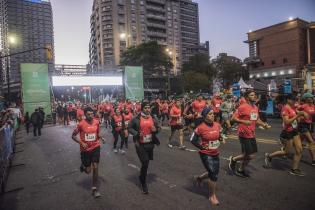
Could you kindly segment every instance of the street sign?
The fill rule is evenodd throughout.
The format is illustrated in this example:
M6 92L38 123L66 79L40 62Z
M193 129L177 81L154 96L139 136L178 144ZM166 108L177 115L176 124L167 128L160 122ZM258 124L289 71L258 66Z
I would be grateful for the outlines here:
M292 89L291 80L290 79L286 79L284 82L284 93L287 94L291 94L292 93Z

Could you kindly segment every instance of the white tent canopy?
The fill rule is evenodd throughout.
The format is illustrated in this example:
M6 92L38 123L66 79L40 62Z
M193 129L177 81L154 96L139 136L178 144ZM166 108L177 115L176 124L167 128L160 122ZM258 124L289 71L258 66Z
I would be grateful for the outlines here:
M242 77L241 77L238 83L239 83L241 89L242 88L252 88L252 86L245 83Z

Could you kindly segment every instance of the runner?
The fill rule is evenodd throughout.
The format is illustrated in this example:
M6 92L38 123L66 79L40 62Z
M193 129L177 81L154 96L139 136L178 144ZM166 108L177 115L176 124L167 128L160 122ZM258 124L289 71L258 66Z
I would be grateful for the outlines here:
M215 119L215 121L220 123L221 121L221 112L220 107L223 102L221 98L219 93L218 93L216 94L215 94L213 99L211 101L211 105L214 113Z
M163 127L164 121L166 118L168 122L169 120L169 107L166 99L162 104L161 111L162 113L161 124Z
M112 106L107 100L103 106L103 115L105 127L107 129L110 124L110 114L112 111Z
M234 104L232 102L232 95L227 95L226 98L226 100L221 104L220 109L222 113L223 127L223 138L227 139L227 134L230 134L231 130L231 119L234 109Z
M170 143L174 135L177 130L179 131L179 141L180 145L179 148L184 150L186 148L183 143L184 139L183 132L183 121L181 107L181 99L177 99L175 104L172 107L170 111L170 116L171 120L170 121L171 129L171 133L169 137L168 143L168 147L170 148L174 147Z
M92 166L92 193L95 198L100 197L101 195L97 188L98 176L98 168L100 156L100 149L99 122L93 118L93 109L89 107L84 109L85 119L80 122L75 129L72 134L72 139L80 145L81 157L81 162L80 171L89 174L91 171ZM79 134L81 138L77 139L77 134Z
M217 198L215 193L216 187L216 183L218 178L220 162L219 159L219 151L220 141L224 141L222 142L225 143L224 139L220 138L220 131L221 127L219 123L214 122L214 113L212 109L207 107L202 111L202 115L205 121L199 125L195 130L190 139L191 143L201 150L199 150L199 154L202 162L207 171L207 172L195 177L195 180L200 187L202 180L207 179L209 187L209 193L210 191L209 199L212 205L219 205L219 202Z
M128 138L129 134L128 130L128 126L131 121L133 117L133 116L132 112L128 111L131 110L127 108L125 109L124 110L122 115L123 117L123 126L124 142L125 140L124 144L126 149L128 149ZM121 148L122 150L124 149L122 148Z
M295 150L295 154L293 159L292 168L289 172L290 174L300 176L306 175L299 169L299 164L302 154L302 146L300 137L298 131L298 124L297 120L303 116L306 116L304 112L296 112L294 108L295 101L296 99L294 95L288 95L286 98L287 101L281 112L282 117L283 121L283 130L281 133L280 137L284 146L284 150L277 151L270 154L268 153L265 154L265 165L268 169L271 165L272 158L277 157L286 156L294 145Z
M125 150L124 152L123 147L125 140L125 134L123 130L123 118L119 108L117 106L114 110L115 114L112 117L111 123L112 129L112 133L114 138L114 142L113 149L114 153L116 153L118 152L117 147L118 139L120 135L121 142L121 145L119 151L121 154L125 154Z
M194 127L196 127L203 122L203 119L201 114L202 110L206 107L206 103L201 94L200 93L197 97L197 99L192 103L192 107L194 114Z
M230 158L229 169L238 176L245 178L250 176L245 170L246 166L248 165L249 161L253 159L254 155L257 151L257 146L255 136L255 128L256 124L261 125L265 128L270 128L269 124L266 124L259 119L259 110L255 104L257 99L256 94L253 90L248 90L245 94L246 102L240 105L236 111L236 114L233 116L233 120L239 123L238 128L238 134L242 149L242 154L237 156L231 156ZM235 171L237 161L241 161L240 167Z
M148 189L146 180L149 163L150 160L153 160L153 154L154 144L159 145L159 141L156 136L158 129L158 124L157 120L153 118L150 114L150 106L149 102L142 102L142 109L141 113L134 117L128 127L129 132L133 135L133 141L135 142L135 146L137 154L141 163L141 167L139 179L141 184L142 191L144 194L148 194Z
M299 132L303 135L308 142L309 144L308 146L312 160L311 164L315 167L315 145L314 140L312 135L313 131L313 118L315 115L315 108L314 104L313 95L310 93L305 93L301 98L304 103L297 109L300 111L304 111L307 115L304 117L302 117L298 127Z

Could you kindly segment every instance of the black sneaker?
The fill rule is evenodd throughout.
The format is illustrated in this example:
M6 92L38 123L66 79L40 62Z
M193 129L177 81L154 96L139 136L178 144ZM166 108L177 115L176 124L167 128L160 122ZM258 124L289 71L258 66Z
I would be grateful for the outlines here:
M234 172L235 170L236 165L236 161L233 160L233 156L230 156L229 161L229 165L228 166L230 170L230 171Z
M80 171L81 173L85 172L85 168L81 163L80 167Z
M271 166L271 159L269 155L271 155L269 153L265 153L265 168L270 168Z
M148 193L148 188L146 183L141 183L141 186L143 194L148 194L149 192Z
M292 169L288 172L291 174L297 176L305 176L305 173L303 172L299 169Z
M242 171L238 169L239 170L236 170L235 174L240 177L245 178L250 178L250 175L248 174L244 171Z

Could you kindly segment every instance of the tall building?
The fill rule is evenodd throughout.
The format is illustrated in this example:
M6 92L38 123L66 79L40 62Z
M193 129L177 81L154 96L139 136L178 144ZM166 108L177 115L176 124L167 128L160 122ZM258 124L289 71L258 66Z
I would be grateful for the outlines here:
M120 63L120 57L123 51L128 47L135 46L148 41L156 41L161 45L165 46L174 64L174 68L171 73L175 75L180 73L181 66L184 61L188 61L189 57L197 53L199 48L199 32L198 9L198 4L188 0L98 0L94 0L90 22L91 22L90 57L91 68L94 72L113 69Z
M253 31L248 33L248 38L245 42L249 44L249 56L244 62L248 65L251 79L259 79L268 85L272 80L279 84L283 83L285 79L291 79L294 87L302 89L305 81L305 68L315 60L312 60L312 51L314 53L314 26L308 22L298 18L294 19L264 28ZM313 79L315 82L315 74Z
M38 48L44 48L48 44L54 45L53 26L53 17L51 4L49 0L0 0L0 38L1 36L0 47L2 50L2 55L6 55ZM9 69L10 86L11 92L19 92L21 88L20 67L21 63L49 63L49 71L52 72L54 68L54 58L50 61L47 60L45 50L41 49L36 51L28 52L23 54L10 56L8 59L2 59L2 70L1 75L4 93L6 93L7 83L7 69Z

